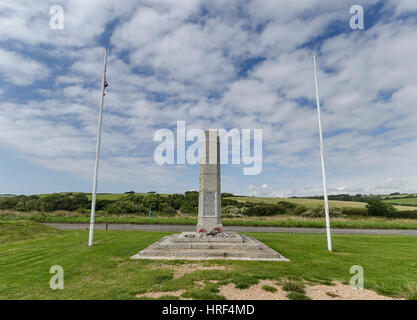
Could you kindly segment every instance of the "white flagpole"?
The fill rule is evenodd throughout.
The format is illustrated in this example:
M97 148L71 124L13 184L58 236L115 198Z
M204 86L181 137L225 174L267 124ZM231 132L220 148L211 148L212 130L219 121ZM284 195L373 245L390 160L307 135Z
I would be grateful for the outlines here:
M96 153L95 165L94 172L93 191L92 196L91 213L90 220L89 241L88 245L92 247L93 241L94 221L96 201L97 183L98 174L99 156L101 140L102 122L102 114L103 110L104 98L105 93L104 92L106 85L106 75L107 53L107 49L105 49L104 60L104 69L102 82L101 101L99 113L98 128L97 138Z
M318 84L317 70L316 61L316 56L314 52L313 55L314 71L315 77L316 99L317 106L318 124L319 128L320 144L321 163L322 171L322 178L324 198L325 206L326 228L328 248L329 251L332 251L331 236L330 224L329 211L328 202L326 177L325 164L324 150L323 143L322 128L321 124L320 107Z

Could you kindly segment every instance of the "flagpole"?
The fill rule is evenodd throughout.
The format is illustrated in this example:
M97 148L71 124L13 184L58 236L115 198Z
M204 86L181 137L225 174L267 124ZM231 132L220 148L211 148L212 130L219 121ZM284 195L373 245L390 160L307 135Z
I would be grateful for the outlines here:
M92 196L91 213L90 220L89 241L88 245L92 247L93 241L94 222L95 212L96 200L97 184L98 174L99 156L101 141L102 122L102 118L104 99L105 94L104 91L107 86L106 77L107 53L107 49L105 49L104 56L104 69L102 82L101 99L99 114L98 127L97 139L96 152L95 166L94 170L93 191Z
M322 131L321 121L319 96L318 85L317 69L316 62L316 55L314 52L313 55L314 70L315 78L316 100L317 108L318 122L320 141L320 151L321 157L322 177L323 188L325 207L326 228L327 238L328 250L332 252L331 233L330 226L329 209L328 205L327 184L326 179L325 162L324 151Z

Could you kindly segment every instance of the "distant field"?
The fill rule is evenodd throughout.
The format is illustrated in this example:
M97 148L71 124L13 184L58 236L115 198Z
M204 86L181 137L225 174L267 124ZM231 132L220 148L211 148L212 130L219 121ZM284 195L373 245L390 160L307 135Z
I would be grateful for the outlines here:
M410 196L417 196L417 194L401 194L399 195L383 195L382 198L383 199L400 198L402 198Z
M315 207L320 205L323 206L325 201L316 199L289 198L280 198L258 197L233 197L228 199L233 199L239 201L258 202L262 202L270 204L274 204L280 201L286 201L306 206L307 207ZM345 207L354 208L364 208L367 204L362 202L344 201L329 200L329 207L334 207L341 208ZM417 210L417 207L395 206L394 207L401 211L413 210ZM396 199L396 201L401 201L401 199ZM407 199L410 200L417 200L417 199ZM391 201L390 199L385 201Z
M396 203L406 205L416 205L417 207L417 198L405 198L401 199L395 199L383 200L384 202L391 203Z
M116 194L105 193L101 194L97 194L97 199L100 200L117 200L121 198L121 197L127 195L125 194ZM88 196L89 200L91 200L92 196L91 194L86 195ZM143 195L142 193L141 195Z

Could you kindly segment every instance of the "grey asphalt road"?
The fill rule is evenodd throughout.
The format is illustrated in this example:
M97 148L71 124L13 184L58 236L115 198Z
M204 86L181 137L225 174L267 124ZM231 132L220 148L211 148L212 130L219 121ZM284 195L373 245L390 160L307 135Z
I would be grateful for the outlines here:
M173 232L192 231L196 230L194 225L172 225L150 224L107 224L107 230L129 230L152 231ZM325 229L315 228L294 228L272 227L237 226L225 226L223 231L248 232L267 232L290 233L309 233L318 234L325 233ZM332 234L346 234L391 235L406 235L417 236L417 230L385 229L332 229ZM90 224L55 223L44 223L47 225L58 229L77 230L87 230ZM95 230L106 230L106 224L95 224Z

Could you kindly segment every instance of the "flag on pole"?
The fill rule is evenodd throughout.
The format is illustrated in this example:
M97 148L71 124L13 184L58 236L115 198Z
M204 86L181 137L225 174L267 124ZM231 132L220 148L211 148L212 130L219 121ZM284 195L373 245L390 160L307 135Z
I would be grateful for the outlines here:
M106 78L107 53L107 49L105 49L104 56L104 69L102 83L101 96L101 100L99 112L98 129L97 137L96 154L94 173L93 187L92 198L91 211L90 222L89 237L89 241L88 245L92 247L93 241L94 221L96 201L97 183L98 175L99 155L101 142L102 120L103 107L104 103L105 90L108 85Z
M108 86L108 84L106 80L106 68L105 66L104 75L104 87L103 94L105 97L105 92L104 91Z
M327 186L326 177L325 162L324 151L322 131L321 121L320 108L320 104L318 86L318 81L316 61L316 55L317 54L313 53L313 60L315 80L316 96L317 111L320 142L321 168L322 166L322 178L323 190L325 206L326 229L328 248L329 251L332 251L331 234L330 224L329 211L328 203Z

